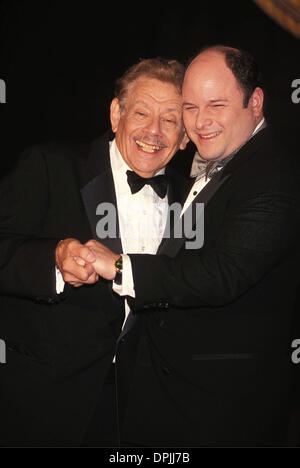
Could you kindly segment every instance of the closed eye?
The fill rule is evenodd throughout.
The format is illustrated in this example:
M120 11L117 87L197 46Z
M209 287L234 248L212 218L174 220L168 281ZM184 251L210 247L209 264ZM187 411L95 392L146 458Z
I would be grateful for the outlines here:
M226 100L213 100L209 103L214 107L225 107L228 103L228 101Z
M188 105L184 105L183 108L184 111L189 110L195 110L197 109L196 106Z

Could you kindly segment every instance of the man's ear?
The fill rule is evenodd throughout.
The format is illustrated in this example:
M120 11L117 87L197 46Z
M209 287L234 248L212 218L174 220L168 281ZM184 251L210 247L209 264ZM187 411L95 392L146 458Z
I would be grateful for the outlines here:
M261 117L263 110L264 94L262 89L260 87L256 87L251 96L249 104L250 104L255 117Z
M186 148L187 144L190 140L185 130L184 129L184 134L180 145L179 148L180 150L184 150Z
M120 119L120 107L118 98L114 98L111 103L110 108L110 118L112 130L115 134L117 131Z

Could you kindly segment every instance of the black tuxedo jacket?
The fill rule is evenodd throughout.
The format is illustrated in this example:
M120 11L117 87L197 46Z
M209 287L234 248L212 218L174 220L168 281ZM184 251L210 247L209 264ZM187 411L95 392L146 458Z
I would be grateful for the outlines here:
M66 284L64 294L57 296L55 286L55 249L59 240L71 237L78 239L83 243L92 238L97 239L96 226L101 217L95 213L100 202L109 202L116 206L116 199L109 155L109 133L91 143L54 143L32 148L23 155L12 172L1 182L0 235L0 338L6 342L6 364L0 364L0 412L1 416L0 443L43 444L77 444L81 442L99 399L102 386L112 361L124 318L124 300L112 292L111 282L101 279L94 285L72 288ZM101 241L117 253L122 251L119 237ZM172 183L168 193L171 201L174 193ZM170 177L174 184L178 182L171 170Z
M195 203L205 203L204 218L204 245L196 250L186 248L186 238L166 240L156 257L149 255L130 255L132 265L136 296L133 306L142 331L123 430L123 443L159 446L243 445L284 444L290 400L291 360L293 332L292 320L299 283L299 170L292 159L277 143L267 127L249 140L223 170L214 176L194 201L191 211L195 212Z

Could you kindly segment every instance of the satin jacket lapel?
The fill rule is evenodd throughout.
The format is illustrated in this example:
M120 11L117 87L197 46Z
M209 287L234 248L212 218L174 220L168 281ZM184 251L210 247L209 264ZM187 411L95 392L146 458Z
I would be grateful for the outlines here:
M232 173L245 163L258 151L260 147L264 142L266 138L272 138L271 130L267 125L255 135L248 140L237 153L228 163L224 168L223 172L223 176L225 176Z
M182 224L182 218L177 218L173 231L170 236L170 239L167 240L158 251L159 254L164 254L172 257L177 254L185 242L190 240L192 236L192 232L200 221L200 217L203 216L204 209L220 187L228 178L231 174L228 174L223 177L222 173L217 173L201 191L185 211L184 220L192 220L191 224L191 229L187 231L186 226L182 226L177 231L176 227L177 223ZM182 229L183 233L181 237L174 237L174 232L181 232ZM199 209L196 205L201 203L203 205L203 209Z
M119 225L117 211L117 204L113 178L110 162L109 151L109 135L107 134L96 140L92 145L88 160L89 175L88 180L81 189L81 194L89 222L93 238L102 243L116 253L122 252L121 240L119 234ZM97 234L97 225L103 218L107 216L107 211L103 210L99 213L99 204L110 204L105 206L115 214L115 225L116 223L115 235L103 238L99 238Z

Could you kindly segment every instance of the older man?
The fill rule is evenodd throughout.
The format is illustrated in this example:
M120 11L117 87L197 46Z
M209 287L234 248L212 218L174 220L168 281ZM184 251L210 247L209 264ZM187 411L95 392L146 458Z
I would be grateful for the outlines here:
M132 255L123 257L123 287L119 293L135 296L134 305L136 320L143 323L143 335L140 343L122 439L130 443L171 446L213 446L279 445L285 442L290 403L292 322L299 282L299 187L295 161L276 141L263 116L263 94L256 65L249 54L231 47L215 46L201 51L188 66L183 85L184 124L198 151L192 169L195 181L183 209L195 212L196 203L205 204L204 245L197 250L186 248L186 238L166 240L156 257L148 255ZM115 260L120 267L119 257L97 244L91 243L98 259L94 264L95 271L111 279L115 276Z
M124 319L124 301L114 294L108 281L99 279L92 266L95 257L84 243L108 235L102 242L117 251L155 253L161 239L166 219L168 202L175 200L175 186L180 191L181 180L169 171L169 186L166 179L165 167L178 149L185 146L186 139L183 127L181 87L184 69L178 62L159 59L149 59L132 66L117 83L116 96L111 105L111 125L116 138L110 142L108 133L90 144L67 144L55 143L31 149L20 159L14 172L1 183L0 244L0 281L1 295L0 338L6 342L6 363L0 366L0 411L1 415L0 444L5 445L117 445L117 426L115 406L113 359ZM113 222L106 232L107 210ZM146 222L156 227L150 231L143 228Z

